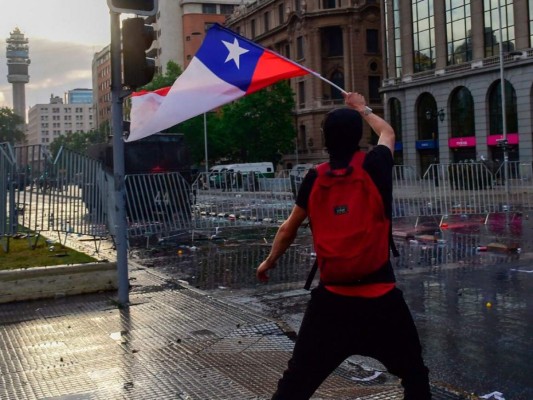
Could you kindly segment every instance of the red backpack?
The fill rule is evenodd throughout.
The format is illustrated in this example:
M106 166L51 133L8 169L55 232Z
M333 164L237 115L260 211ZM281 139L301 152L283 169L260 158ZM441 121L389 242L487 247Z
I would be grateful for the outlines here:
M354 155L347 169L332 170L328 162L317 166L318 175L311 191L308 204L308 214L311 226L318 267L320 271L320 280L325 284L347 285L360 283L361 279L377 271L388 263L391 229L391 222L386 216L381 194L369 175L362 167L366 154L358 151Z

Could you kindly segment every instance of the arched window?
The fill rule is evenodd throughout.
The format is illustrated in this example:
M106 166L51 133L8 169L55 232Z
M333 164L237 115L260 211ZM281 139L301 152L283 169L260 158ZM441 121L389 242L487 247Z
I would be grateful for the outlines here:
M417 111L417 126L418 130L417 134L418 140L435 140L438 135L437 128L438 130L437 119L437 111L436 102L433 96L428 93L424 93L419 96Z
M453 92L451 97L450 108L451 136L454 137L466 137L475 136L475 128L474 105L473 98L469 90L465 87L460 87Z
M489 133L492 135L503 134L502 106L501 91L501 82L497 80L491 87L489 94L489 119L490 123L489 128ZM506 80L505 83L505 93L506 119L507 133L518 133L517 103L516 92L511 83Z
M343 73L339 70L335 70L331 75L330 80L336 85L341 88L345 87L344 86L344 77ZM339 90L332 86L331 87L331 98L334 100L342 100L343 98L342 94Z
M397 142L400 142L402 139L402 129L401 108L401 104L398 98L392 98L389 103L390 119L391 125L394 130Z

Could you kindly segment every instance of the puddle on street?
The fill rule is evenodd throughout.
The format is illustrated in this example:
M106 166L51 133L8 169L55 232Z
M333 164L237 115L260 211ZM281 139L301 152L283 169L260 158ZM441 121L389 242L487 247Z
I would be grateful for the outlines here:
M399 287L403 290L420 332L425 358L431 371L431 379L470 393L484 395L497 391L503 393L504 399L532 399L533 351L531 340L533 336L533 266L527 261L533 259L533 225L527 216L514 216L508 220L499 216L490 218L456 216L446 219L443 229L439 229L440 220L426 219L417 221L416 229L413 221L395 221L396 243L401 255L395 262ZM169 240L158 246L134 249L133 257L142 259L142 265L162 271L176 279L185 280L195 287L216 293L233 292L234 297L239 295L239 291L264 295L271 288L272 293L287 290L281 283L293 283L293 287L301 288L314 261L309 228L302 228L299 237L271 273L269 285L259 284L254 276L257 265L268 254L276 229L262 229L244 231L239 238L227 231L211 239L178 242ZM270 303L278 308L272 315L290 318L303 311L307 297L302 295L298 302L286 303Z
M514 262L533 256L533 224L524 217L513 217L508 224L500 217L492 217L484 224L486 216L448 218L443 229L438 228L441 220L429 218L417 221L410 220L394 221L395 242L401 256L393 260L396 271L400 273L405 270L429 271L431 267L480 266ZM235 289L252 288L258 285L255 275L255 269L268 253L276 231L274 227L241 230L216 229L195 239L180 237L180 240L167 239L149 247L138 247L133 250L132 257L142 259L145 266L156 268L203 290L212 290L220 288ZM315 258L309 228L301 228L298 238L278 263L278 267L270 273L270 283L297 282L305 280Z

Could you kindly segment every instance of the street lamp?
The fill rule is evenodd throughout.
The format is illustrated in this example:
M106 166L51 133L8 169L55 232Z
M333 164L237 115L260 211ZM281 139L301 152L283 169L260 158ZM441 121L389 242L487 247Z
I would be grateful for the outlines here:
M435 112L431 109L426 109L425 114L427 121L433 120L434 122L433 130L432 134L434 151L434 162L437 166L433 168L438 168L439 159L438 154L438 139L437 135L438 127L438 119L443 123L445 117L445 113L442 108L437 112ZM438 186L438 182L439 170L437 170L434 177L435 185Z
M498 141L498 145L502 147L504 159L504 179L506 203L505 212L506 210L506 224L509 224L509 207L510 209L509 199L508 164L508 146L507 131L506 108L506 101L505 84L503 54L503 36L502 15L500 1L498 9L499 13L499 59L501 90L501 102L502 120L503 140Z

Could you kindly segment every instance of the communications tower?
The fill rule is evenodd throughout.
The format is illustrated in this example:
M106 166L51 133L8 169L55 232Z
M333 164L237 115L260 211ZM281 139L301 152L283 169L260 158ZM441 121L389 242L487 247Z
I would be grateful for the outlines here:
M28 66L30 65L28 40L17 26L10 34L10 38L6 39L7 44L6 53L8 72L7 78L8 82L12 84L13 102L13 109L15 113L20 116L26 121L25 104L25 84L29 82Z

